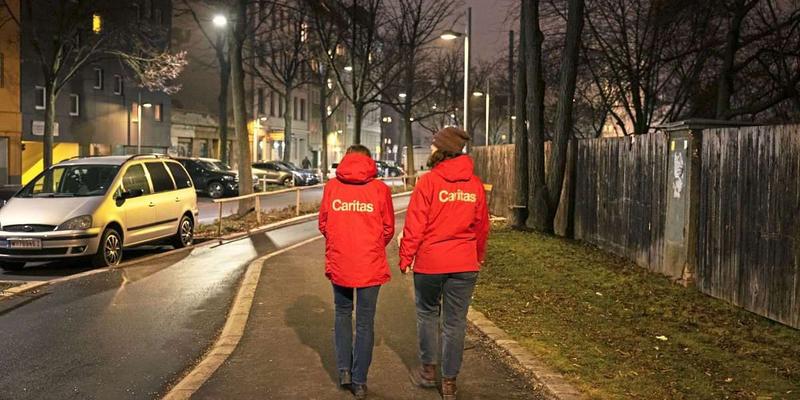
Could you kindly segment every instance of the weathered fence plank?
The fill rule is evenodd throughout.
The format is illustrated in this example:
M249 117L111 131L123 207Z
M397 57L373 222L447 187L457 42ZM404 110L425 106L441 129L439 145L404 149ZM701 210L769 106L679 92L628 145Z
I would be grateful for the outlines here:
M472 148L470 153L474 160L475 164L475 174L480 177L482 181L493 185L489 206L492 215L507 217L511 217L511 212L510 208L514 203L515 155L514 145L497 145L493 146L477 146Z
M800 328L800 250L800 131L800 126L763 126L755 127L704 130L702 148L701 194L699 216L698 253L698 287L702 291L783 323Z
M661 272L661 263L663 259L663 230L665 218L665 193L667 186L667 139L665 134L653 134L645 136L607 139L591 139L578 141L578 152L576 186L575 227L576 237L626 257L651 270Z

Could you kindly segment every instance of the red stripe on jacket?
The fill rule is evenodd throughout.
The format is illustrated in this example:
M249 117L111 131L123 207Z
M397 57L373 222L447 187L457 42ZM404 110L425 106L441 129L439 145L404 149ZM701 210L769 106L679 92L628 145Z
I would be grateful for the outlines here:
M415 272L426 274L438 274L479 271L485 256L486 244L490 227L485 192L480 180L473 172L473 161L467 154L440 163L420 179L412 194L408 208L400 251L400 266L402 271L413 263Z
M348 154L342 160L337 170L337 177L325 185L319 213L319 229L326 239L326 258L325 275L336 285L355 288L366 287L385 284L391 277L385 249L394 236L395 218L390 188L382 182L373 179L377 173L375 162L369 157L359 154Z

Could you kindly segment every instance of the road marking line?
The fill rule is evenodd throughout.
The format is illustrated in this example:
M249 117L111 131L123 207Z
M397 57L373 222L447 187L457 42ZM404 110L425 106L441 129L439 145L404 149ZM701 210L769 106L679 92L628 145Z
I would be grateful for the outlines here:
M313 242L324 236L318 235L311 238L256 259L249 264L223 329L212 347L206 352L201 361L164 396L161 400L188 400L210 378L235 350L243 336L250 313L264 263L268 259ZM394 215L401 215L406 209L395 211Z
M213 374L233 352L243 336L263 267L266 260L273 257L313 242L323 237L319 235L258 258L250 262L222 331L212 347L203 357L202 361L198 364L177 384L162 398L165 400L189 399Z

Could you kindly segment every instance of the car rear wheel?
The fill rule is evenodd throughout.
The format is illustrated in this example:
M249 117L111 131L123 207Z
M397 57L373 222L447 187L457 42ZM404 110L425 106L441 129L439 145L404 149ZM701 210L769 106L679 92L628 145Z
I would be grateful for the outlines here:
M103 233L96 253L92 259L92 265L96 267L118 266L121 261L123 244L121 235L115 228L107 228Z
M208 194L211 198L217 199L222 197L224 194L224 186L219 182L211 182L208 186L207 190Z
M173 240L173 246L176 248L182 248L190 246L193 244L194 224L192 219L189 216L185 215L181 218L178 229Z
M4 262L0 262L0 268L7 270L14 271L23 269L26 263L24 262L2 261Z

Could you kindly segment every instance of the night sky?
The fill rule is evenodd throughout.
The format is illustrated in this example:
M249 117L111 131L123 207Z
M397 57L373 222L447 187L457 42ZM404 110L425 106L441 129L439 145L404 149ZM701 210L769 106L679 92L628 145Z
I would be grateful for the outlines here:
M473 52L476 57L482 59L493 59L499 55L507 53L508 43L508 32L511 28L517 32L518 28L514 23L505 21L509 10L512 6L513 0L464 0L465 7L459 11L465 14L466 6L472 6Z

